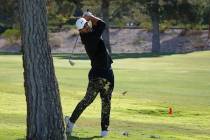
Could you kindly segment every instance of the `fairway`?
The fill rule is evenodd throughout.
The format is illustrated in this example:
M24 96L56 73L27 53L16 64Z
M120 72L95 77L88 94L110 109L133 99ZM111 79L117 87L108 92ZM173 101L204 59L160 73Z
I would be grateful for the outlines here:
M113 93L110 132L109 136L102 139L113 140L150 140L154 139L169 140L210 140L210 50L203 52L197 52L186 54L165 55L157 57L150 57L128 58L114 59L113 67L115 75L115 88ZM22 55L0 55L0 140L24 140L26 127L26 105L23 84ZM77 104L83 97L85 93L88 80L88 72L90 68L90 64L89 60L74 60L75 66L70 66L67 59L59 57L54 57L54 62L56 74L59 84L64 115L70 115ZM67 139L80 139L84 140L99 139L100 125L100 111L101 107L99 95L96 100L87 108L78 121L74 130L73 135ZM173 116L168 116L168 110L170 106L173 110ZM123 132L128 132L128 136L123 136Z

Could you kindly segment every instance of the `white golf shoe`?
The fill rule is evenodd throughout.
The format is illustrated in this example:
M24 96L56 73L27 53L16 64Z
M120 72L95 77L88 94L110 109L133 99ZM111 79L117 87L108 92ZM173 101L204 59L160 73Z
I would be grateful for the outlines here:
M108 131L106 129L105 131L101 131L101 137L106 137L108 135Z
M75 124L70 121L68 116L66 116L65 119L66 129L66 133L67 135L71 135L74 125Z

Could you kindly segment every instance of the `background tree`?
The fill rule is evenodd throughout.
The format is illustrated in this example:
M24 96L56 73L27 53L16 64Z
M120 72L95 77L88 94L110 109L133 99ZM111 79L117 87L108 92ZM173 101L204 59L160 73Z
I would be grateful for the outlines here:
M21 29L22 35L23 57L24 77L24 81L25 93L27 105L27 140L64 140L65 137L64 132L64 126L62 110L59 91L58 85L54 70L53 61L51 54L51 50L48 44L47 19L46 0L20 0L19 3L20 13Z
M81 16L83 13L82 9L83 5L82 1L84 0L68 0L69 2L73 2L75 4L76 8L74 14L75 17Z
M180 22L186 24L192 24L196 23L197 19L197 8L191 3L189 2L191 1L186 0L182 0L178 5L177 9L178 13L179 19Z
M196 15L200 18L197 18L200 24L203 25L208 25L208 39L210 39L210 1L208 0L196 0L198 1L194 1L195 4L197 8L198 7L197 13L198 12L200 13Z
M110 0L102 0L101 8L101 12L103 20L106 22L106 27L102 35L104 41L107 48L110 54L112 52L111 49L110 43L109 30L109 8Z
M51 28L56 27L56 26L60 28L61 30L62 26L66 23L66 21L72 17L75 11L76 7L74 3L70 1L64 0L48 0L47 8L48 10L48 17L49 21L48 24L50 27Z
M155 53L159 53L160 51L160 35L159 26L160 22L159 17L159 0L152 0L147 3L147 8L151 17L152 23L152 33L153 31L152 40L152 52Z
M18 5L16 0L1 0L0 9L0 25L10 27L16 26L18 22L18 8L17 4Z

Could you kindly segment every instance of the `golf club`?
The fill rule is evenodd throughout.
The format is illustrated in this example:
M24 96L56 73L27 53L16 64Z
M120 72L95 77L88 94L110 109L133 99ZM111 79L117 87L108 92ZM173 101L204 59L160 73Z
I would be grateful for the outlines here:
M74 46L70 55L69 56L69 62L71 66L74 66L75 64L72 60L72 56L76 47L77 42L79 37L79 35L78 35L75 42Z
M78 35L75 42L74 46L70 55L69 56L69 62L71 66L74 66L75 64L72 60L72 56L76 47L79 36L80 35ZM87 12L89 12L89 9L87 9ZM78 16L77 18L79 18Z

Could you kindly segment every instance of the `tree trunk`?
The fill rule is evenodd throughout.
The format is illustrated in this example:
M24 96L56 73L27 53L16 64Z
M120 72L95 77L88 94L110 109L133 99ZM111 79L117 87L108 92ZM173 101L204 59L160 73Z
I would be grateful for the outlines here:
M109 53L113 52L111 50L110 42L109 31L109 5L110 1L108 0L102 0L102 3L101 8L103 20L106 22L106 27L102 35L103 39L105 43L105 45L109 52Z
M209 22L208 33L208 41L210 38L210 24Z
M81 17L83 15L82 6L83 8L82 0L72 0L72 1L76 6L76 7L75 11L73 15L76 17Z
M47 21L46 0L19 0L20 19L21 25L21 31L23 51L24 82L26 100L27 104L27 140L65 140L65 132L63 118L62 110L59 91L58 84L55 75L53 60L51 54L51 50L48 44Z
M152 4L151 14L150 12L151 15L152 23L153 32L152 39L152 52L155 53L160 53L160 40L159 25L159 0L153 0L151 4Z

